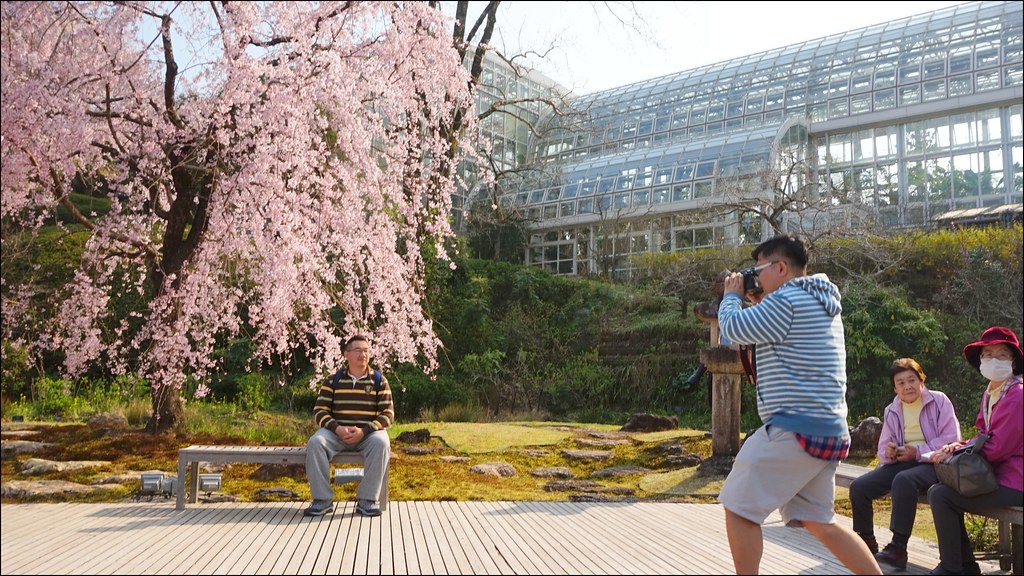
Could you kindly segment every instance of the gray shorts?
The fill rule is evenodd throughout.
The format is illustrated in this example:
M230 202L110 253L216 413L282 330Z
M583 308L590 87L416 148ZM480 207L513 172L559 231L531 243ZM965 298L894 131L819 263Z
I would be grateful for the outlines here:
M787 526L800 527L804 521L826 524L834 523L835 474L839 462L824 460L810 456L800 445L793 432L773 426L763 426L746 439L722 488L719 501L728 510L750 521L760 524L777 508Z

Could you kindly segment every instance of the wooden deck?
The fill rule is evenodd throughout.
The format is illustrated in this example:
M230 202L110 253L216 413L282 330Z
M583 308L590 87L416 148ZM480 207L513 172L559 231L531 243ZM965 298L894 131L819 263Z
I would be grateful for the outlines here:
M725 532L723 510L716 504L634 502L630 503L393 501L381 518L355 516L353 502L337 502L334 513L321 518L303 518L304 502L200 504L178 512L172 499L148 502L105 504L5 504L0 507L0 570L4 575L23 574L726 574L733 570ZM784 528L776 514L766 523L762 574L848 574L844 567L805 530ZM939 562L936 545L913 537L910 544L910 564L905 574L925 574ZM996 563L983 563L985 573L999 573ZM876 532L880 542L888 542L889 533L880 527ZM848 527L850 519L839 517Z

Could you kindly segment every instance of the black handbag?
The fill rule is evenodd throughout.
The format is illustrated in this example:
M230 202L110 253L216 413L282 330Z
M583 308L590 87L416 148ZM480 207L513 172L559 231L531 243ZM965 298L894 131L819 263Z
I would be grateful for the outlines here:
M991 465L980 453L982 447L990 436L982 434L977 437L975 441L960 448L944 461L935 464L935 470L939 481L955 490L963 496L971 497L986 494L995 491L998 487L994 471Z

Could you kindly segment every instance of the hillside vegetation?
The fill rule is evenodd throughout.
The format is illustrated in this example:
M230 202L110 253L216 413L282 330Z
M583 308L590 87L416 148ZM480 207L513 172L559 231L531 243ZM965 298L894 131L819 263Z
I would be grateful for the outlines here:
M710 282L719 271L749 264L750 247L643 256L636 260L638 282L628 285L552 276L539 269L481 260L459 259L454 270L439 264L428 272L427 309L444 344L439 370L430 376L408 365L391 366L388 373L396 392L399 421L479 421L517 418L622 423L635 411L678 415L684 424L698 428L710 425L709 375L694 384L687 381L698 365L699 351L708 346L709 328L693 318L693 304L711 299ZM842 288L848 357L850 421L878 414L893 394L885 372L894 358L915 357L928 373L928 385L949 393L966 427L972 425L982 382L963 360L959 350L993 323L1022 333L1022 226L820 239L812 252L811 272L825 272ZM96 373L72 382L60 379L58 369L59 356L31 360L5 339L3 371L3 416L15 410L37 417L70 416L97 410L121 398L145 398L146 383ZM273 406L306 412L314 398L307 385L314 376L301 360L285 366L252 366L249 340L243 338L222 342L217 352L223 369L209 384L214 394L203 402L231 402L241 410L257 411ZM59 298L60 283L72 274L84 233L73 229L44 234L34 241L5 234L3 286L32 274L39 289L41 322L46 314L46 298ZM752 386L744 386L744 428L757 425ZM133 306L128 297L112 306Z

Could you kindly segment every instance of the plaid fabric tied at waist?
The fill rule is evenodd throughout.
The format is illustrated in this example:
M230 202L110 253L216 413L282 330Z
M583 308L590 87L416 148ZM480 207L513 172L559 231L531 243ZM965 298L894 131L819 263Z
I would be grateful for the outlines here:
M848 455L851 444L851 440L848 435L840 437L832 437L810 436L795 433L795 436L802 447L811 456L828 461L839 461L845 459Z

